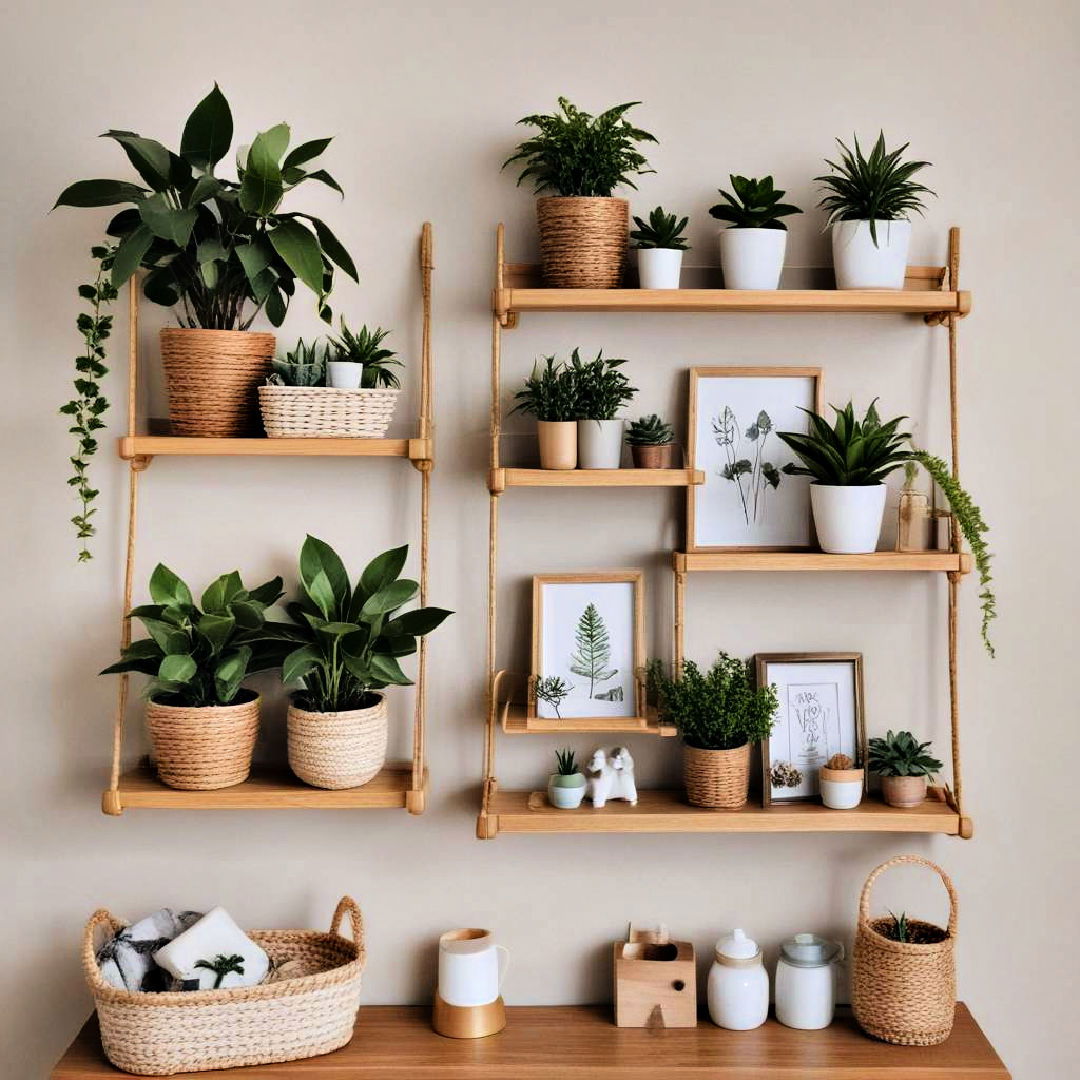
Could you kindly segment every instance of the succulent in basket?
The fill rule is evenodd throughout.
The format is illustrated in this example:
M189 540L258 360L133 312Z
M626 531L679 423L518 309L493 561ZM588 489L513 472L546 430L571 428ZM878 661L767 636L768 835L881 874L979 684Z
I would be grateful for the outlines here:
M882 794L889 806L910 807L919 805L925 798L927 781L942 770L944 764L929 753L932 742L919 742L910 732L902 731L894 734L890 729L884 738L879 737L871 738L868 745L869 753L868 762L870 771L882 777Z
M342 317L338 336L328 336L327 363L332 378L339 365L361 365L362 371L355 371L356 381L350 381L350 385L366 388L385 388L396 389L400 387L400 380L392 368L403 366L393 350L383 347L383 342L391 331L378 327L371 331L365 324L356 332L350 329Z
M275 357L271 362L272 372L267 379L267 385L294 387L319 387L325 385L326 375L326 353L325 348L321 353L318 340L308 345L300 338L293 350L286 352L284 359Z
M586 779L577 764L575 752L570 748L556 751L557 770L550 775L548 785L548 799L552 806L561 809L575 809L580 806L586 790Z
M638 228L629 234L638 253L639 286L645 289L679 289L683 252L690 248L683 234L690 220L685 216L680 219L674 214L667 214L660 205L650 212L648 223L636 215L633 219Z
M630 445L635 468L669 468L673 466L674 433L671 425L654 413L631 422L627 428L626 442Z
M578 393L574 371L553 356L547 356L542 363L536 361L530 375L515 396L516 403L510 411L533 415L536 419L541 468L549 469L574 469L577 464L577 439Z

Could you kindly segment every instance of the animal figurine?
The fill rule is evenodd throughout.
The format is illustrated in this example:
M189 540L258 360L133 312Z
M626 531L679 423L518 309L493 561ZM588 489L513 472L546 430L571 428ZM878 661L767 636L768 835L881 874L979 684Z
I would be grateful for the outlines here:
M591 799L595 808L603 808L608 799L623 799L633 806L637 804L637 794L634 776L634 761L628 750L622 747L615 747L609 756L603 748L598 748L594 753L587 770L587 797Z

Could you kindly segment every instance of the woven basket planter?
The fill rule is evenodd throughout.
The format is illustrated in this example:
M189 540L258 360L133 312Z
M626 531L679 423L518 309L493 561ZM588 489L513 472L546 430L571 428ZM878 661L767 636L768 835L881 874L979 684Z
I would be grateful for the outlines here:
M537 199L537 212L544 280L549 287L603 289L621 286L627 258L629 229L629 204L627 200L613 197L545 196Z
M399 389L343 389L327 387L296 387L263 385L257 388L264 429L269 438L380 438L384 436L392 419L400 393Z
M275 335L262 332L168 328L160 330L160 345L168 392L170 421L174 435L201 437L239 437L259 435L257 388L267 375L275 348Z
M851 1002L855 1018L866 1033L885 1042L903 1045L926 1046L941 1044L949 1037L953 1026L956 998L955 958L954 951L957 926L957 898L951 880L939 866L919 856L909 855L892 858L871 872L861 893L851 975ZM928 867L939 875L947 891L951 905L947 930L918 920L908 920L913 942L903 943L886 938L880 931L892 923L891 919L870 919L869 906L871 889L878 876L888 868L905 863Z
M292 703L288 711L287 726L288 759L291 770L304 782L314 787L333 790L359 787L373 779L385 764L388 736L386 696L378 692L379 702L371 708L332 713L309 712Z
M348 1043L353 1033L366 954L360 909L349 896L338 904L328 933L304 931L252 931L249 936L271 956L271 980L254 987L184 992L145 993L118 989L102 980L94 953L103 933L113 937L124 925L104 910L96 911L84 929L83 968L96 1004L104 1052L115 1067L137 1075L160 1076L297 1060L331 1052ZM339 935L339 928L346 913L351 917L352 941Z
M749 787L750 744L731 750L703 750L683 744L683 774L688 800L691 805L716 809L733 810L742 808L747 803Z
M260 698L249 691L241 691L241 695L251 694L251 698L228 706L194 707L167 706L149 699L146 706L146 723L153 746L153 753L159 778L168 786L183 790L214 790L242 783L248 778L259 725Z

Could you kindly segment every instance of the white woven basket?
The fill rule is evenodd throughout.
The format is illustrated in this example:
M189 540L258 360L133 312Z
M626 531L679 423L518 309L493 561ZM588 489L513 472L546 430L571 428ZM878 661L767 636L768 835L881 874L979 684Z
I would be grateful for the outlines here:
M380 438L385 435L393 416L400 390L387 388L371 389L345 389L326 387L299 387L264 385L257 389L264 427L269 438Z

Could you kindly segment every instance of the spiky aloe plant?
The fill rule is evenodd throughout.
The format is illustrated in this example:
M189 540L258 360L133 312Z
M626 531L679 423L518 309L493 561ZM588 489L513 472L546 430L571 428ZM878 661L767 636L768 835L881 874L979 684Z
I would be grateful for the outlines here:
M320 354L318 339L309 345L300 338L293 350L286 352L284 359L274 358L272 362L272 374L267 380L273 385L297 387L316 387L325 385L325 351Z
M943 763L928 753L932 741L918 742L910 732L904 731L896 733L889 730L884 738L879 737L871 738L868 744L868 761L870 770L881 776L919 776L932 777L942 770Z
M403 366L394 351L382 347L382 343L391 331L378 327L370 331L365 324L356 332L350 330L343 317L340 321L340 332L338 336L329 336L328 360L358 363L363 365L362 388L400 388L400 381L391 368Z
M661 419L656 413L631 422L628 428L626 439L628 444L636 446L659 446L668 445L674 441L674 435L672 426Z
M675 214L667 214L661 206L657 206L650 213L648 222L635 215L633 219L637 229L630 232L630 239L635 242L634 246L639 249L648 249L689 250L689 246L682 235L688 224L688 217L677 218Z
M572 776L579 772L576 762L576 755L574 750L567 748L555 751L557 764L557 774L561 776Z
M735 195L719 188L719 194L727 201L711 207L710 215L719 220L729 222L733 228L762 228L786 231L787 227L779 218L804 212L797 206L780 202L786 191L774 188L773 178L769 176L759 179L730 174L729 178Z

